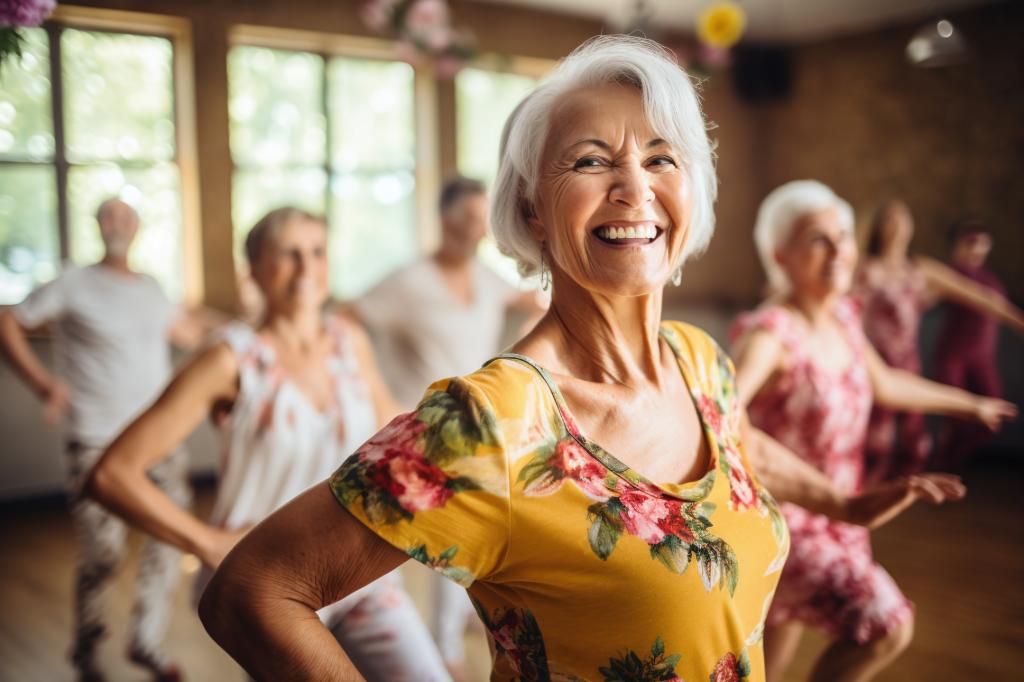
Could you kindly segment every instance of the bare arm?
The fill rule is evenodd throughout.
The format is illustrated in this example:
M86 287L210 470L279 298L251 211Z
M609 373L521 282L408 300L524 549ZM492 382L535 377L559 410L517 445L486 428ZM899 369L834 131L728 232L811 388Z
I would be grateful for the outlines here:
M315 610L338 600L396 568L409 557L382 540L338 505L326 484L319 484L288 503L252 530L228 555L205 591L199 606L199 615L210 636L258 680L358 680L362 679L340 646L316 616Z
M753 428L743 414L742 425L749 459L763 485L778 499L790 502L835 519L874 528L890 520L919 499L927 499L937 504L947 499L960 499L966 492L957 477L942 475L917 476L876 487L857 495L846 495L837 490L825 475L764 432ZM780 367L782 359L782 345L771 333L759 329L740 341L736 371L737 393L744 408L762 388L773 373Z
M231 350L220 344L199 355L173 380L157 401L133 422L108 448L90 474L84 492L133 525L163 541L195 554L208 565L215 566L240 535L209 526L182 508L149 479L146 472L161 460L197 426L217 402L234 400L237 390L238 364Z
M1016 418L1017 408L1005 400L975 395L964 390L932 381L913 373L890 367L881 359L873 348L868 345L866 355L867 366L874 393L875 402L891 409L946 415L979 421L992 430L997 430L1004 420Z
M918 261L928 287L938 297L952 300L998 319L1003 324L1007 325L1019 334L1024 334L1024 312L1001 294L966 277L944 264L931 258L919 257Z
M399 405L395 400L379 372L372 346L368 336L362 326L354 318L348 318L343 313L340 317L352 342L359 367L363 377L369 387L378 423L378 428L382 428L402 411Z
M44 415L49 423L55 422L69 400L69 391L63 381L48 372L32 349L26 334L26 330L17 319L11 309L0 311L0 348L20 378L44 403Z

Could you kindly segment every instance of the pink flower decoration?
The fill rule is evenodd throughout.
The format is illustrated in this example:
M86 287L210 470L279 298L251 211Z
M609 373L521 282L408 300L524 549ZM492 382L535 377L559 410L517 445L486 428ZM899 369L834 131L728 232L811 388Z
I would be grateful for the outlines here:
M0 26L11 27L35 27L42 24L56 6L56 0L0 0Z

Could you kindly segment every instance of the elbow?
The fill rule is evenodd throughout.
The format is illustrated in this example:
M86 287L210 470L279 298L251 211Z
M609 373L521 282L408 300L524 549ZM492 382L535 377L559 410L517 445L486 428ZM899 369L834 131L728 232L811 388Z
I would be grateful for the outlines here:
M82 490L82 495L95 501L108 508L116 496L118 490L123 488L124 484L121 480L119 475L105 458L101 458L89 473L84 482Z
M221 573L216 573L201 595L198 607L198 616L205 630L219 645L224 646L227 635L231 629L229 614L231 610L229 590L224 587Z
M216 643L239 662L243 664L245 649L240 646L259 620L259 614L254 611L253 607L256 597L248 592L246 584L238 578L238 573L223 565L217 570L202 594L198 606L198 616L205 630Z

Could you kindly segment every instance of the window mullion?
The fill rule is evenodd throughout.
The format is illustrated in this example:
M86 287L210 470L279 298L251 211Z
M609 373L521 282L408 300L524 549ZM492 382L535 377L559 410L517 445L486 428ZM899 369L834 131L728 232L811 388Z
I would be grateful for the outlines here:
M324 203L324 219L329 225L333 214L333 195L331 190L332 172L331 156L333 145L330 106L329 85L330 81L329 76L330 55L326 53L319 53L323 60L322 79L322 92L321 101L322 111L325 118L324 128L325 132L325 154L324 165L326 181Z
M70 260L69 217L69 209L67 196L69 164L66 157L63 94L61 39L61 27L50 22L46 27L50 51L51 98L54 141L54 158L56 185L58 231L60 255L62 262Z

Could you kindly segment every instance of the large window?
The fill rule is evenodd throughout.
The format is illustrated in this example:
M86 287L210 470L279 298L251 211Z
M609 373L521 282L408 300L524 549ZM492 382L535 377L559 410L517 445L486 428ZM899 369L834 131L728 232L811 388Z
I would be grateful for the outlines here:
M58 26L26 30L27 43L24 58L6 63L0 83L0 303L17 303L34 287L56 276L62 260L80 264L95 262L103 254L95 219L96 208L106 198L119 196L138 210L143 225L129 258L133 266L156 277L175 301L183 296L182 215L175 104L174 43L166 37L79 29Z
M402 62L241 45L229 51L231 154L235 166L232 203L237 256L246 231L266 211L287 203L327 216L330 230L331 288L336 295L347 298L362 293L390 271L415 257L419 250L416 223L415 85L413 68Z
M480 180L491 189L497 172L500 137L505 121L520 101L536 86L537 78L531 75L500 72L478 68L465 68L456 76L457 163L460 174ZM480 258L512 283L522 285L514 263L499 252L492 238L488 237L480 244Z

